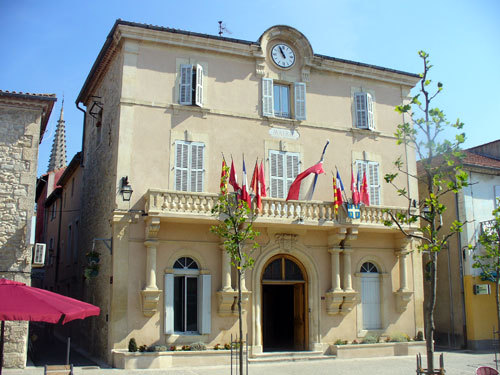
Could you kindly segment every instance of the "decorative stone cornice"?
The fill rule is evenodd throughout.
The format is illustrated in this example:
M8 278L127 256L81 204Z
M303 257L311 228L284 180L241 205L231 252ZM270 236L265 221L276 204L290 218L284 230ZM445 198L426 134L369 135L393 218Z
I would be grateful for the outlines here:
M281 250L284 251L290 251L297 241L297 235L295 234L279 233L275 235L275 239L276 241L279 245Z
M238 291L218 291L217 296L218 314L222 316L237 316L238 314L237 297L238 299ZM242 291L242 312L247 312L248 304L251 293L250 291Z
M146 289L141 291L142 302L142 306L143 314L148 317L152 316L158 312L158 307L160 296L162 291L157 289Z
M399 313L406 311L408 305L413 295L413 292L408 290L398 290L398 291L394 293L396 300L396 308Z

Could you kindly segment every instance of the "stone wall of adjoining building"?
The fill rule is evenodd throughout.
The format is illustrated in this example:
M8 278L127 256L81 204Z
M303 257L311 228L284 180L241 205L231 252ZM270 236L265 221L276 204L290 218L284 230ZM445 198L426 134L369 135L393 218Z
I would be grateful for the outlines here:
M0 219L0 278L6 278L30 284L30 278L32 251L30 243L31 221L34 211L34 201L39 141L42 111L38 109L30 109L0 102ZM4 356L4 367L24 367L26 360L28 322L6 322Z

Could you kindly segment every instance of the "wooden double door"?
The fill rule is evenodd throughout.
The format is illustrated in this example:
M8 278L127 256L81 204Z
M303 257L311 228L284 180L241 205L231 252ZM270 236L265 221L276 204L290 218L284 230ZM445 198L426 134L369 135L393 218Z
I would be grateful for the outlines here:
M306 304L307 284L304 270L298 261L289 256L282 255L273 258L269 261L262 278L262 321L263 351L302 351L307 349L307 313Z

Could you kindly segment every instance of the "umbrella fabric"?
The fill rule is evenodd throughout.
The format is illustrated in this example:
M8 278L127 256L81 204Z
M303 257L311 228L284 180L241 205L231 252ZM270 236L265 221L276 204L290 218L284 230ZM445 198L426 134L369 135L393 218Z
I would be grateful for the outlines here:
M61 322L63 324L76 319L83 319L89 316L99 315L100 311L99 307L68 297L42 289L28 286L26 284L5 279L0 279L0 321L39 321L53 323Z

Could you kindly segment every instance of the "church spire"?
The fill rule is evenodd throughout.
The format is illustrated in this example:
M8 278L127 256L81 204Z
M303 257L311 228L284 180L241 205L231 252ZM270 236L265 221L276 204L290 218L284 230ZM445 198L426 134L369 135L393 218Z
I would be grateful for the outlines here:
M64 99L63 97L61 109L60 117L57 123L57 126L53 141L53 142L48 168L48 172L57 170L61 168L66 167L67 163L66 152L66 137L65 132L64 109Z

